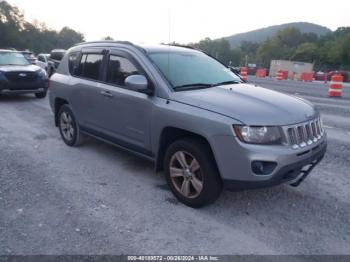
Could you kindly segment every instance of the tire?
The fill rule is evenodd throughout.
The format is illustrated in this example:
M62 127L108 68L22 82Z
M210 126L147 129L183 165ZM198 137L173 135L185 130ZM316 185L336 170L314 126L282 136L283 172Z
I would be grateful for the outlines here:
M45 91L40 93L35 93L36 98L41 99L45 98L47 94L47 92Z
M48 77L50 78L53 74L54 73L54 69L50 66L48 70Z
M222 190L222 183L214 158L210 149L207 145L200 141L195 139L182 139L175 142L169 146L165 154L164 163L164 168L167 182L171 190L178 200L188 206L195 208L199 208L214 202L219 196Z
M68 104L65 104L60 107L57 117L58 117L58 127L62 138L66 145L74 147L76 146L80 146L82 144L83 140L79 125L77 123L74 115L73 112Z

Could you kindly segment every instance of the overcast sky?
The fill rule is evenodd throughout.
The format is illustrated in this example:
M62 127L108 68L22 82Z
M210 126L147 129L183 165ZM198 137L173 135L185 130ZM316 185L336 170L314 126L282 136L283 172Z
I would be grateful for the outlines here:
M119 40L128 40L137 43L153 43L168 42L170 34L170 40L182 43L194 42L209 36L213 39L272 25L300 21L310 22L326 26L333 30L340 26L350 26L350 0L338 0L334 2L325 1L295 0L287 1L257 0L240 1L228 0L102 0L95 1L87 0L61 0L57 1L43 0L8 0L9 3L17 5L24 13L28 21L36 19L47 24L49 28L59 30L65 25L83 33L87 40L98 40L107 35Z

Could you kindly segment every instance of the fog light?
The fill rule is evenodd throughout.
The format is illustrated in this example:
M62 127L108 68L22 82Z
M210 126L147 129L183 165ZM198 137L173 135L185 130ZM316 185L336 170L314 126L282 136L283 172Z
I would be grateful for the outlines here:
M276 168L277 164L276 162L258 161L253 161L251 165L252 170L255 174L260 175L266 175L271 174L274 170Z

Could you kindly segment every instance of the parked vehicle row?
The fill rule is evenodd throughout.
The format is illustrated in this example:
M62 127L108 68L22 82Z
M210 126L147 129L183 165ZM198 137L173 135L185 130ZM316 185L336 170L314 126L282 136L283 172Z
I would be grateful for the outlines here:
M30 51L26 50L27 51L19 51L18 52L22 53L29 63L36 65L40 67L46 71L49 76L50 77L56 70L66 51L67 50L61 49L53 49L50 54L46 54L42 53L35 57L34 53ZM8 50L12 51L16 51L18 50L13 49L8 49Z
M345 71L331 71L327 72L316 72L314 75L315 80L318 81L331 81L332 76L336 74L341 74L343 77L343 81L346 82L350 82L350 73L349 73Z
M49 77L53 74L54 74L58 67L66 51L67 50L61 49L54 49L56 50L52 50L50 54L39 54L38 57L37 65L44 69L45 69L49 76Z
M60 63L66 52L66 50L62 49L54 49L56 50L52 50L48 58L48 67L47 71L49 76L53 75L56 71Z
M324 156L327 145L327 139L318 110L309 102L287 95L244 83L236 74L216 60L197 50L182 47L162 46L139 46L126 42L102 42L82 43L73 47L66 52L55 74L51 77L50 104L63 141L69 146L78 146L86 135L105 141L154 162L156 171L163 170L170 188L176 197L185 204L192 207L201 207L214 201L220 194L223 187L236 190L277 185L283 183L289 183L294 186L299 185Z
M36 65L37 65L43 69L47 72L48 72L49 64L49 62L50 54L39 54L37 57Z

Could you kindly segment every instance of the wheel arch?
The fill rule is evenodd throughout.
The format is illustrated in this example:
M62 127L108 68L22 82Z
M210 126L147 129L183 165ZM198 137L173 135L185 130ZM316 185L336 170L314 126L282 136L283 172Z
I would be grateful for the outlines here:
M158 149L156 158L155 167L156 171L162 171L163 169L164 156L167 149L171 144L177 140L187 138L194 139L198 141L199 141L207 146L211 153L216 165L218 165L217 164L214 153L210 144L207 138L204 137L204 136L194 132L179 128L169 126L164 128L163 129L160 136Z
M55 125L58 126L58 113L61 107L66 104L69 104L67 100L62 98L57 97L56 99L55 97L54 107L55 121Z

